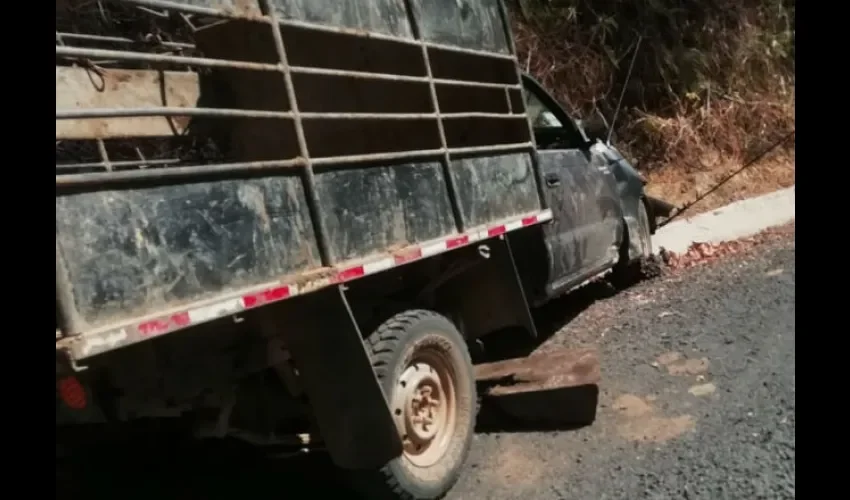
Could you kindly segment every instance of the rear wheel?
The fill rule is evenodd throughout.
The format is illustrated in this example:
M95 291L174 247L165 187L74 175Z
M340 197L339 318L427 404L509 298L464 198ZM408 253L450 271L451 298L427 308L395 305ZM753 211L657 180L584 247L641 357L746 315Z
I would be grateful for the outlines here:
M403 446L403 453L378 471L354 472L354 485L370 500L392 499L421 500L442 498L458 479L470 448L475 422L476 393L472 364L464 339L448 319L432 311L412 310L395 315L380 326L366 340L373 367L389 403Z

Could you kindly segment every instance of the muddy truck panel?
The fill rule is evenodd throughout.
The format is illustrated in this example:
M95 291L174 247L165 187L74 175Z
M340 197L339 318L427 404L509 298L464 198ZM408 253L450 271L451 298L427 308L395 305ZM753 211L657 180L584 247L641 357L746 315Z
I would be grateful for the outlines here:
M84 1L57 1L56 237L58 348L78 360L239 312L362 277L551 219L541 192L540 177L503 5L496 0L431 2L296 0L104 1L105 16ZM170 17L151 15L152 9L168 9Z

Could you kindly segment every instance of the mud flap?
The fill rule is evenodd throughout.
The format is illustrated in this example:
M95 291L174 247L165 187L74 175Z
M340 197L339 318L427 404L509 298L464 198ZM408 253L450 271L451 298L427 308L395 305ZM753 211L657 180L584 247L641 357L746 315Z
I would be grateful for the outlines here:
M345 304L341 289L329 288L294 299L287 306L293 306L293 314L298 320L296 324L281 325L285 341L295 361L303 388L307 396L322 437L333 460L340 467L351 469L370 469L380 467L401 454L402 446L386 400L373 370L358 328L351 318Z
M511 416L521 420L555 424L586 424L594 421L598 400L598 383L601 377L598 354L593 348L578 349L562 349L545 353L536 353L527 357L477 365L475 369L476 381L485 387L483 393L485 397L498 400L500 408Z

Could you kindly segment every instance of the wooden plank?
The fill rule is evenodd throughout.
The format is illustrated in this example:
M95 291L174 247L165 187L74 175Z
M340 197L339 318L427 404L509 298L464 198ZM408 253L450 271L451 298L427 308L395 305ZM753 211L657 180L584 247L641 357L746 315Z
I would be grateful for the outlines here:
M197 74L193 72L164 72L153 70L135 70L105 69L96 71L84 68L56 66L56 109L169 107L195 107L200 94ZM151 117L78 119L56 120L56 140L142 137L161 137L184 134L189 122L189 117Z
M597 384L601 378L598 354L595 349L587 348L563 349L549 353L535 354L528 357L478 365L475 368L476 382L489 382L493 384L486 393L491 396L497 396L527 392L544 391L560 388Z

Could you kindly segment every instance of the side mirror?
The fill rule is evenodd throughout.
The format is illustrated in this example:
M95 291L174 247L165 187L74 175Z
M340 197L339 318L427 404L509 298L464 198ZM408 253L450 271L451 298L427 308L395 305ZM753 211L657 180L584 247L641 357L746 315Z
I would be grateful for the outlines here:
M597 116L593 116L585 120L582 120L581 125L583 128L585 133L590 140L595 142L597 140L604 142L606 141L608 134L608 129L607 125L601 117Z

